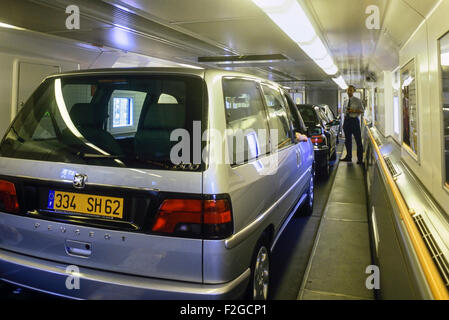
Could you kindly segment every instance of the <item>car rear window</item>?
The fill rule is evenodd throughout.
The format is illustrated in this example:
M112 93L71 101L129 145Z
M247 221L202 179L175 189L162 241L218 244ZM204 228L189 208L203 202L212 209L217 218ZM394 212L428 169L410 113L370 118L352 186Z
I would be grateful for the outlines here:
M127 75L101 76L83 75L47 79L29 99L11 126L0 146L0 156L5 157L94 165L173 170L201 170L202 164L193 164L193 160L202 157L189 152L190 162L175 166L170 158L171 149L181 140L171 141L171 133L177 129L183 129L193 137L193 127L203 124L204 114L205 84L201 78L192 76L158 75L133 76ZM190 141L190 152L194 141Z
M317 115L316 114L313 108L314 107L304 106L300 106L302 105L298 106L300 113L306 126L315 125L318 123Z

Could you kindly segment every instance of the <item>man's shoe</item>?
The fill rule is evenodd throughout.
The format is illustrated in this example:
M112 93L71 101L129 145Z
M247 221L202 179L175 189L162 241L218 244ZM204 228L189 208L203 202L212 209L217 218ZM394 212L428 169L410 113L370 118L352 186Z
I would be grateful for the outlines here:
M344 157L346 158L343 158L339 161L346 162L352 162L352 159L348 157Z
M363 165L363 161L359 161L361 160L357 161L358 166L359 165Z

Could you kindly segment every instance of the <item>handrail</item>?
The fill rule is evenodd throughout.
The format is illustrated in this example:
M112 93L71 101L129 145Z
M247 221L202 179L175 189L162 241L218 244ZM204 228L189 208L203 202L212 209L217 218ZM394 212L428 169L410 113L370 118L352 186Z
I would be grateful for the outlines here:
M377 154L382 168L386 177L394 198L399 209L400 215L405 225L408 234L411 240L412 244L429 286L432 294L435 300L449 300L449 293L433 260L421 236L415 223L412 218L412 212L408 207L401 193L388 169L385 161L370 129L367 125L365 120L365 125L369 134L372 143Z

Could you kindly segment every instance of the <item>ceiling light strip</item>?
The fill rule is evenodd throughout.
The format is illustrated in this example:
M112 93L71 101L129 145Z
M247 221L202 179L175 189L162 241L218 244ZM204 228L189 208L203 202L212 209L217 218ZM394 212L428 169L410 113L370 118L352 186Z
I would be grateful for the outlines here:
M0 28L12 29L17 30L26 30L23 28L12 25L6 23L0 22Z
M333 78L332 80L343 90L349 89L348 88L348 86L342 76L337 77L339 78Z
M331 75L338 73L338 69L328 51L322 41L317 34L312 24L300 4L295 0L252 0L259 7L281 28L283 32L287 34L326 74Z

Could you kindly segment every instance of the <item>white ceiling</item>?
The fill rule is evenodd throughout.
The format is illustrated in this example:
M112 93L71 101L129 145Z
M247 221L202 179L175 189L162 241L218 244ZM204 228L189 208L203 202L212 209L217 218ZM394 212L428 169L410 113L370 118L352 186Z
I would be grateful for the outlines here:
M311 14L319 27L324 38L328 45L337 64L348 82L359 84L363 78L359 76L367 71L391 70L398 66L398 54L400 47L404 44L430 11L438 2L438 0L304 0ZM381 30L371 30L366 27L366 20L369 15L365 11L370 4L379 7Z
M311 81L325 85L333 85L328 76L319 68L250 0L35 0L2 0L0 4L0 21L101 46L106 46L173 61L196 64L198 56L206 56L264 54L284 54L289 60L278 62L236 65L232 69L253 73L277 80L299 79ZM305 6L323 39L327 44L340 70L347 81L359 85L363 85L366 72L392 69L397 66L399 49L423 20L423 19L439 0L297 0ZM69 31L65 29L65 7L70 4L79 4L82 16L81 31ZM368 5L378 5L381 17L381 30L368 30L365 25L366 17L365 11Z

